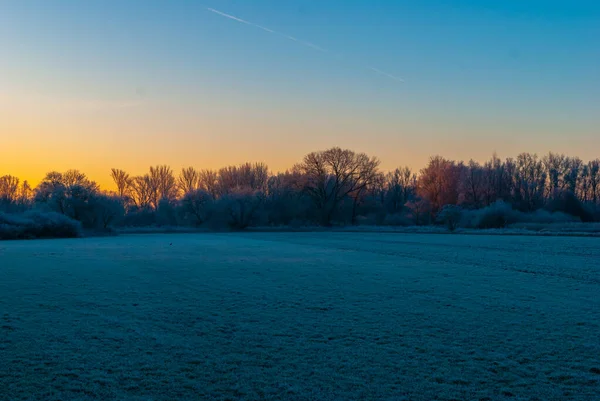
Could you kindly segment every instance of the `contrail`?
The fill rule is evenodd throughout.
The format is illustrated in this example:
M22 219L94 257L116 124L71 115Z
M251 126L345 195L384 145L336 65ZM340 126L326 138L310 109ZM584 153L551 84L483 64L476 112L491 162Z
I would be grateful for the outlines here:
M329 53L329 51L319 46L312 43L301 40L292 36L281 33L268 28L234 16L220 11L212 8L207 8L208 11L212 12L221 16L235 21L241 23L252 26L272 34L278 35L302 45L323 53ZM373 67L367 67L372 71L380 75L385 76L397 82L404 82L403 79Z
M387 77L391 79L395 80L399 82L403 82L405 81L401 78L395 76L373 67L369 67L369 69L379 74Z
M321 52L327 53L328 51L324 49L319 46L312 44L313 43L303 41L291 36L280 34L278 34L285 37L288 39L306 46L314 49ZM277 34L279 33L273 32Z
M211 8L207 8L207 10L222 16L233 20L247 25L253 26L260 29L270 33L277 34L276 32L272 30L262 26L236 17Z
M286 38L287 39L322 52L326 52L328 51L320 47L309 42L302 41L292 36L286 35L272 30L263 26L242 19L223 12L217 10L212 8L207 8L207 10L227 18L247 25L252 26L272 34L278 35Z

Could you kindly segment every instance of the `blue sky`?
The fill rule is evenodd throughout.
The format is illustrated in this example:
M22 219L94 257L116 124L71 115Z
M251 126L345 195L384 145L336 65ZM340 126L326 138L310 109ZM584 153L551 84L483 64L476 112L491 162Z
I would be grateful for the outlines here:
M553 149L590 159L600 143L597 112L600 104L600 2L586 1L329 1L214 0L196 1L21 1L0 1L0 133L9 145L0 149L0 172L38 176L47 168L77 167L93 175L121 166L137 172L155 163L209 167L252 160L266 161L276 171L290 166L308 151L338 145L380 156L386 169L405 164L421 167L429 155L438 153L457 159L483 159L496 150L504 157L523 151L543 153ZM209 12L209 7L327 49L324 53L284 37ZM37 163L26 165L22 153L34 151ZM402 83L375 72L371 67L404 79ZM44 156L49 148L54 156Z

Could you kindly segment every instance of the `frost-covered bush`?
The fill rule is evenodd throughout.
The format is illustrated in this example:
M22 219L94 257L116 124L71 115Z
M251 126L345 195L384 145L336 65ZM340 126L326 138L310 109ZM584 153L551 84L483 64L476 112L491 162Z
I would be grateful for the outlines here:
M475 210L464 211L460 223L461 227L486 229L495 228L503 228L516 223L524 223L547 224L579 221L579 219L573 216L558 212L552 213L546 210L540 210L530 213L525 213L514 209L508 204L500 200L489 206L481 209Z
M504 228L509 224L517 221L517 214L520 212L513 210L511 206L501 200L499 200L493 204L484 208L476 210L468 210L463 212L462 218L460 224L462 227L487 229L494 228Z
M562 223L579 222L581 221L578 217L567 214L560 212L554 212L554 213L541 209L540 209L532 213L519 213L517 222L526 223L536 223L547 224Z
M121 225L125 227L146 227L155 226L157 221L156 215L155 211L147 207L142 208L134 207L130 207L127 213L123 219Z
M61 214L52 212L29 211L21 214L10 214L0 213L0 239L24 239L47 238L72 238L82 236L82 228L81 223Z
M176 226L178 223L176 206L172 200L166 198L162 198L159 202L156 212L156 223L160 226Z
M114 226L122 221L125 215L125 209L123 205L122 199L117 196L98 194L90 200L90 207L92 214L93 220L90 225L97 229L106 230Z
M186 193L181 200L180 205L181 213L184 221L193 226L199 226L205 222L209 217L213 207L213 196L208 192L201 189L197 189Z
M547 210L551 212L559 212L578 217L583 222L594 222L594 217L592 212L577 198L573 192L567 191L563 191L550 201L546 207Z
M449 230L452 231L456 230L460 221L461 221L463 211L461 207L456 205L445 205L439 212L437 216L438 221L443 224L446 225Z
M262 192L253 190L249 188L239 188L231 191L226 195L222 197L216 202L211 221L213 228L224 228L223 223L234 229L244 229L255 223L259 215L259 210L264 201L264 195Z

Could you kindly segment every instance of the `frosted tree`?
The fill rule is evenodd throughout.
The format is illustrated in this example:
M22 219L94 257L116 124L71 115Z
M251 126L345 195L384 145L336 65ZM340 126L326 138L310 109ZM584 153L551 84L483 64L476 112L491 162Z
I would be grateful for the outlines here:
M303 187L306 192L312 199L320 214L320 220L323 225L330 225L335 211L343 199L349 196L356 197L375 180L378 174L379 160L374 157L370 157L363 153L356 153L352 151L335 147L328 150L310 153L304 157L303 161L295 166L294 170L303 176L305 181Z
M119 169L111 168L111 177L117 187L117 194L121 199L125 199L128 195L129 190L132 183L132 180L129 174L123 170Z
M200 172L191 166L187 168L183 168L180 173L177 181L179 189L184 195L191 192L195 191L199 188L200 180Z
M459 191L458 192L460 176L464 165L446 159L440 156L433 156L430 160L427 166L421 170L418 182L418 193L421 197L429 202L433 213L437 213L444 205L450 204L454 205L458 203Z

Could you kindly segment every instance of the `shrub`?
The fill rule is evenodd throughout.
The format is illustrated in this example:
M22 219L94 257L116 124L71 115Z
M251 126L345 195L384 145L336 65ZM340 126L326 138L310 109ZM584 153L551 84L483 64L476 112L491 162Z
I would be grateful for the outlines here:
M125 215L125 210L122 199L116 196L104 195L95 195L90 201L90 205L93 212L94 220L92 225L103 230L107 230L114 225L121 221Z
M518 212L513 210L511 206L499 199L497 202L484 208L476 210L464 211L461 226L484 229L499 228L503 228L512 222L516 222L516 215Z
M425 199L416 199L406 203L405 206L409 211L408 215L412 220L413 224L417 225L421 225L428 224L430 221L431 210L432 210L430 202Z
M457 228L462 216L462 208L456 205L444 205L438 214L437 218L440 223L445 224L450 231L455 231L456 227Z
M122 226L131 227L137 227L152 226L156 225L156 214L153 209L147 208L143 208L131 207L122 221Z
M532 213L525 213L514 209L508 204L500 200L493 204L482 209L465 211L461 220L460 225L464 227L485 229L496 228L503 228L516 223L531 223L544 224L570 222L577 222L578 218L558 212L552 214L546 210L538 210Z
M10 214L0 213L0 239L25 239L48 238L73 238L82 236L82 227L81 223L61 214L52 212L29 211L25 213L12 215Z
M156 211L156 223L160 226L176 226L178 222L176 209L171 200L166 198L162 198L159 202L158 207Z
M209 218L211 210L213 206L213 198L209 192L199 189L193 191L187 192L182 199L180 205L184 221L188 221L195 226L199 226Z
M264 195L259 191L255 191L248 188L240 188L232 191L218 200L213 223L219 223L226 222L229 227L235 229L244 229L251 225L258 215L258 211L263 201Z
M594 222L594 215L587 209L584 206L578 198L571 191L564 191L556 196L546 207L549 212L559 212L580 218L582 222Z

